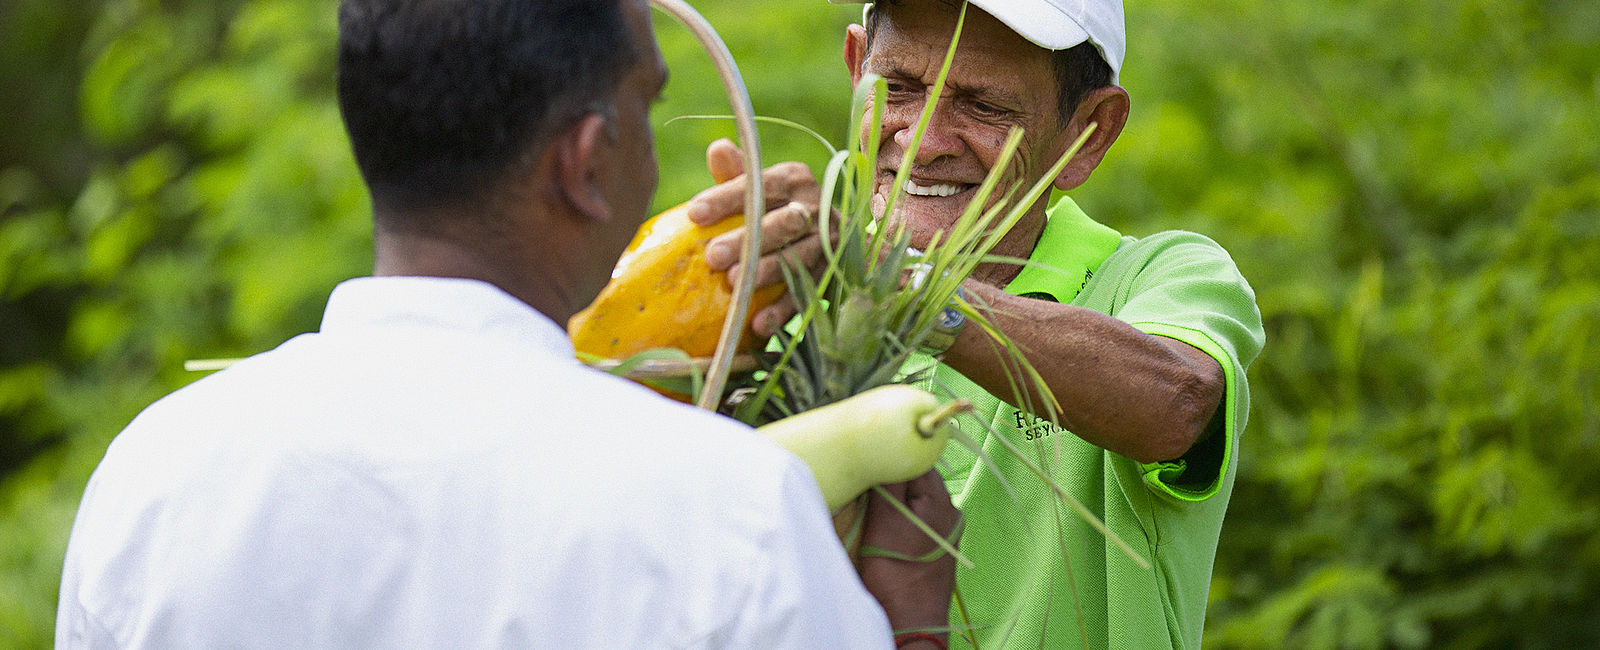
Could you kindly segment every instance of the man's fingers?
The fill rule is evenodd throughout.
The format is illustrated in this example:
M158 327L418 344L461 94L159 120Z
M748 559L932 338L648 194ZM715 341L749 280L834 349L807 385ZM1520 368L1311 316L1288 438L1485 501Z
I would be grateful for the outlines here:
M758 261L755 281L757 289L786 281L782 270L784 265L797 266L806 269L815 275L815 269L822 264L820 241L817 237L810 237L778 251L761 257ZM741 272L741 264L735 264L727 269L724 281L731 287L734 280Z
M799 162L783 162L768 168L763 173L763 189L769 211L778 204L794 201L804 202L814 207L818 201L820 190L816 180L809 167Z
M769 212L762 219L761 254L767 256L786 248L791 248L814 234L816 223L812 208L799 202L791 202ZM706 254L707 263L715 270L731 269L739 260L747 230L740 228L712 239L707 245ZM796 261L809 266L820 253L820 248L794 251Z
M815 208L819 200L820 190L809 168L801 162L786 162L770 167L763 172L763 192L765 207L769 211L793 201L800 202ZM702 191L690 200L687 216L693 222L700 225L708 225L718 222L730 215L743 213L745 206L745 180L742 175ZM708 164L711 155L708 149Z
M808 270L818 267L823 258L822 243L816 235L820 190L810 169L802 163L791 162L775 165L763 171L762 178L766 213L762 216L760 257L756 271L756 287L763 287L784 281L783 266L787 261ZM690 200L687 210L689 220L703 226L714 224L731 215L744 212L747 181L742 172L743 161L738 148L730 141L722 138L707 147L707 165L718 184L698 194ZM730 285L738 272L747 229L739 228L712 239L705 248L705 262L714 270L727 271ZM796 312L791 299L786 299L764 309L752 318L752 328L760 335L770 335Z
M880 487L888 494L903 503L906 503L908 499L908 488L909 482L900 482L902 483L882 484ZM878 494L874 491L872 498L868 500L868 505L869 511L875 512L881 509L892 509L892 506L886 503L881 499L882 495Z
M952 505L942 480L936 470L931 471L910 481L880 486L888 495L903 504L941 535L948 536L954 531L960 514ZM867 501L865 539L867 544L877 545L911 555L916 555L935 549L937 545L880 494L873 493Z
M945 505L950 503L950 496L939 473L935 469L905 483L905 501L914 511L924 515L937 515L949 512ZM937 528L940 522L928 521Z
M744 173L742 152L730 139L722 138L713 142L708 146L706 156L708 169L715 183L720 184L740 176Z
M797 309L792 299L781 299L757 313L752 319L751 327L757 336L768 337L775 335L777 331L797 313Z
M949 498L941 477L935 468L908 481L880 486L886 492L908 506L919 515L931 514L923 510L937 511L942 508L941 501L948 502ZM892 508L888 504L880 503L875 500L871 505L884 508ZM917 507L926 504L923 508Z
M816 228L815 215L813 208L799 202L791 202L767 213L762 219L762 239L761 254L767 255L795 244L814 233ZM807 261L801 257L802 262Z
M887 492L906 505L915 513L941 533L948 534L954 527L956 513L938 470L933 469L911 480L895 484L886 484L882 486ZM875 506L888 508L893 506L880 503L869 503L869 507Z

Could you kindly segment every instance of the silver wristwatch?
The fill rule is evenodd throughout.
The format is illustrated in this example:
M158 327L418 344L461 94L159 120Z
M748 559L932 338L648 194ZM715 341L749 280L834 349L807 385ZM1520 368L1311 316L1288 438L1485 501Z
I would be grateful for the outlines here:
M930 355L939 355L945 352L952 344L966 323L967 317L955 308L954 302L958 300L965 301L966 297L964 289L958 287L951 305L945 307L941 312L936 323L921 345L921 350Z

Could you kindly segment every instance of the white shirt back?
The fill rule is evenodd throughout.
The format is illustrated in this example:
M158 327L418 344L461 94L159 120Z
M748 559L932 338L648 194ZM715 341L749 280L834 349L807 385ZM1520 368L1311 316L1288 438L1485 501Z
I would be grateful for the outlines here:
M561 327L489 284L441 278L362 278L341 284L330 299L322 329L197 382L150 406L113 442L86 490L68 549L58 615L57 647L337 647L762 648L881 647L890 644L887 623L838 545L811 475L800 461L738 423L688 407L578 364Z

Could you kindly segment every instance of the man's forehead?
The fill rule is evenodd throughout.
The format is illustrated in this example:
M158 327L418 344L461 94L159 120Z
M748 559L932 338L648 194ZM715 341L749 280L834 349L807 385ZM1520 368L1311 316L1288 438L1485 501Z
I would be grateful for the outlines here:
M915 12L946 11L953 14L965 6L969 19L976 13L994 17L1007 26L1008 31L1047 51L1068 49L1089 41L1110 67L1114 84L1125 53L1125 38L1122 0L890 0L886 2L866 3L862 20L869 26L877 24L884 16L910 10ZM837 3L863 2L865 0L830 0Z
M954 90L976 94L1016 94L1011 89L1018 77L1034 79L1037 74L1051 80L1051 53L1027 41L993 18L976 10L968 14L952 65L949 86ZM932 80L943 63L955 25L954 16L916 15L906 14L880 24L865 61L868 71L887 76Z
M941 59L955 31L960 10L929 0L894 6L878 18L872 45L875 51L878 40L898 41L901 46L912 46L934 50ZM962 22L961 37L958 47L958 59L965 52L970 56L992 58L1049 59L1049 51L1030 42L1007 25L981 9L973 7L968 9Z
M875 52L866 62L867 71L891 79L916 79L929 83L933 83L943 59L932 59L885 52L881 55ZM961 64L964 57L958 55L957 60L953 62L950 76L946 81L946 87L953 93L1003 99L1019 98L1019 94L1015 89L1004 84L996 77L979 73L968 75Z

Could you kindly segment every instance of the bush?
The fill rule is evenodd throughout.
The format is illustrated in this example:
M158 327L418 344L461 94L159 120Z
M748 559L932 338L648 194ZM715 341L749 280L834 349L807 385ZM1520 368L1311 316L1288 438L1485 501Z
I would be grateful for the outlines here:
M1096 217L1131 235L1178 227L1208 233L1231 250L1258 292L1269 343L1251 373L1256 398L1213 583L1206 642L1213 647L1572 647L1600 639L1600 500L1591 493L1600 459L1600 347L1600 216L1600 7L1591 2L1367 1L1334 4L1129 2L1129 60L1122 79L1134 99L1133 118L1109 158L1075 197ZM369 207L346 148L331 92L335 13L330 3L295 0L17 2L0 9L0 85L32 100L0 140L0 462L0 647L48 647L65 538L85 481L111 438L144 405L196 377L182 369L184 359L246 355L316 327L329 288L371 268ZM710 0L699 3L743 64L757 111L802 122L842 143L848 88L839 54L842 28L859 10L816 3L764 7ZM728 111L715 77L684 31L663 18L658 32L673 75L656 119L662 174L657 209L680 202L710 182L701 158L705 142L734 132L725 121L665 121L665 117ZM769 127L762 137L766 160L822 160L821 150L799 133Z

